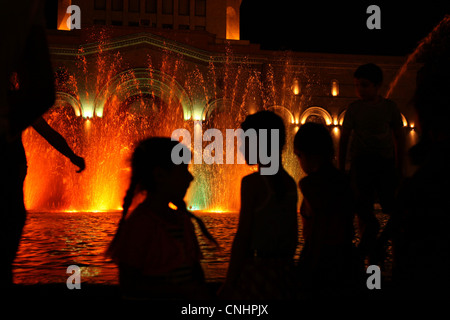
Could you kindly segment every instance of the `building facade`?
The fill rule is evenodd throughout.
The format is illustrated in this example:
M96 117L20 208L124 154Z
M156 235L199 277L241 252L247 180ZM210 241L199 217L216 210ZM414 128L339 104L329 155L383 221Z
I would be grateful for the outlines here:
M282 116L285 121L288 138L292 139L299 125L307 121L317 121L329 126L337 146L346 108L356 98L353 85L353 73L359 65L371 62L378 64L384 71L384 82L382 92L397 103L403 115L409 146L417 142L417 135L414 131L414 114L410 102L415 86L415 77L418 65L412 64L398 77L399 72L406 59L401 57L261 50L259 46L239 37L239 0L58 0L54 13L57 29L48 31L49 46L57 83L55 108L65 115L52 122L71 139L79 153L88 155L88 162L103 164L88 174L90 180L83 182L81 190L76 176L69 179L64 172L41 188L60 194L56 199L69 199L77 194L84 194L58 207L83 209L102 208L109 209L119 207L126 184L127 165L122 164L131 149L132 142L146 135L170 135L175 129L186 128L194 135L199 131L210 128L226 129L237 128L247 115L263 109L273 110ZM190 191L189 201L191 208L239 208L239 178L249 170L230 166L198 168L198 178ZM289 140L288 171L298 180L301 175L297 159L293 159L292 144ZM80 29L67 30L67 19L77 18L73 11L66 9L73 4L79 7L81 20ZM45 200L33 200L32 190L26 191L28 207L41 208ZM30 168L28 180L39 181L41 170ZM36 151L35 164L42 160L41 153ZM31 138L25 138L25 145L36 145ZM120 159L110 159L114 154L122 155ZM28 158L33 159L31 150ZM111 200L103 200L107 195Z
M128 69L148 67L148 56L154 61L153 65L157 68L162 58L183 61L189 70L197 69L205 76L213 66L218 76L225 67L229 70L240 66L259 78L260 86L278 93L278 99L274 98L273 105L287 108L292 114L292 120L301 122L305 117L304 112L310 107L318 107L327 112L326 123L340 121L341 115L348 103L355 99L353 87L353 72L361 63L374 62L381 66L385 74L383 91L387 92L405 60L403 57L371 56L291 52L279 52L259 50L259 46L239 39L239 7L241 1L229 0L216 1L198 0L58 0L58 31L50 31L50 47L56 70L61 66L72 68L67 60L73 61L75 57L83 56L86 64L98 58L99 53L114 56L120 53L122 60L128 61ZM408 123L413 122L408 105L414 85L414 77L418 66L410 66L397 85L390 97L398 103ZM77 5L81 10L81 30L68 31L66 22L70 15L66 9L71 5ZM186 107L185 117L189 118L188 113L200 115L208 114L207 109L210 101L190 101ZM80 101L80 107L86 117L92 112ZM291 89L292 99L288 99L287 94L282 92ZM166 74L167 82L175 75ZM215 98L227 98L219 95L214 91ZM126 70L115 70L117 76ZM184 81L180 78L177 82L182 86ZM74 66L73 73L81 72ZM95 106L98 111L102 106Z

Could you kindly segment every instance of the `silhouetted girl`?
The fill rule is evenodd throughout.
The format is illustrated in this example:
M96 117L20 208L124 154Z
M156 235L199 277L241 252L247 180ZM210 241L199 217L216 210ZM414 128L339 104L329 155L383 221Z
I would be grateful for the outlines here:
M203 272L200 262L202 256L191 219L195 217L204 229L202 222L186 210L183 199L193 178L186 164L175 165L172 161L171 154L173 147L179 143L168 138L149 138L138 145L132 156L132 173L130 185L125 197L123 207L123 215L116 235L107 253L119 267L119 282L125 298L136 299L183 299L208 298ZM146 191L146 198L128 215L129 208L137 191ZM214 241L208 232L208 237Z
M285 141L285 127L282 119L271 111L262 111L255 114L248 116L241 126L244 131L255 129L258 137L257 159L258 171L243 178L241 184L241 204L238 229L233 242L229 267L226 282L222 289L221 294L223 298L251 299L288 299L293 297L291 289L294 280L290 276L293 264L298 238L297 209L297 189L295 181L285 170L282 165L281 154ZM260 141L265 142L266 150L271 150L271 143L276 142L270 140L270 129L278 130L276 137L279 146L276 158L272 157L272 161L278 161L278 171L272 175L263 175L260 170L274 163L264 165L259 156L259 148L264 145ZM246 140L246 155L247 164L252 155L248 153L252 148ZM263 141L259 129L268 130L267 141Z

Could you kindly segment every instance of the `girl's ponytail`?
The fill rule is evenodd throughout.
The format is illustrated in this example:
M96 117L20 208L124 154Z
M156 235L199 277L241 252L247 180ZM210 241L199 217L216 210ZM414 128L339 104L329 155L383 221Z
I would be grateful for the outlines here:
M123 210L122 215L120 222L121 224L125 219L126 217L129 209L132 203L133 199L135 195L138 184L138 179L135 174L133 174L130 183L129 187L124 198L124 201L122 206Z
M198 217L188 210L187 211L186 205L184 201L180 201L176 203L172 203L177 207L177 209L186 213L189 217L194 219L200 228L200 229L205 237L219 247L220 246L216 240L209 231L203 221Z
M187 210L186 209L186 213L192 218L196 221L202 232L205 237L212 242L217 246L220 246L216 240L210 233L203 221L198 217L191 212Z

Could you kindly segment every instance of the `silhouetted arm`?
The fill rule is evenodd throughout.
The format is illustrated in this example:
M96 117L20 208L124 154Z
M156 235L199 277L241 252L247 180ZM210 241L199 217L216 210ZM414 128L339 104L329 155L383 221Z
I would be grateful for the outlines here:
M51 146L66 157L75 165L79 167L79 171L78 169L77 172L82 172L85 168L85 162L83 158L76 155L73 151L69 146L64 138L55 130L40 116L33 124L32 126L43 138L49 142Z
M344 127L342 127L341 132L341 136L339 144L339 161L338 165L340 170L345 171L346 160L347 154L347 150L350 138L351 133L351 129Z

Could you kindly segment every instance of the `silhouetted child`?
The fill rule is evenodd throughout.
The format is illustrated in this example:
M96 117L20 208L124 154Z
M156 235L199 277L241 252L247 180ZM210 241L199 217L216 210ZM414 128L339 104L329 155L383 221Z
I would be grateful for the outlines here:
M384 98L379 94L383 78L382 70L376 65L370 63L358 67L354 74L356 93L360 99L349 105L346 111L341 133L339 157L339 168L345 170L347 151L350 135L353 134L351 149L351 163L350 172L352 179L352 185L356 198L356 209L361 237L359 247L362 257L369 256L369 263L374 264L381 262L375 251L376 240L380 227L379 223L374 213L374 205L377 197L384 213L392 214L395 204L395 193L403 167L404 140L402 116L396 105L393 101Z
M24 184L28 169L26 156L24 147L20 135L13 140L9 141L7 147L3 148L0 158L0 167L6 171L1 177L0 197L8 200L3 202L1 210L2 223L6 223L4 231L0 232L0 252L6 253L0 259L3 260L0 264L0 287L13 285L13 264L20 242L27 217L27 212L24 202ZM75 154L63 136L55 130L45 121L43 117L39 117L32 125L32 126L49 144L78 167L77 173L82 172L85 168L85 162L84 158ZM9 263L4 262L5 258Z
M420 142L412 148L411 153L414 157L413 162L419 167L412 177L405 182L399 193L399 206L398 215L393 216L393 282L397 290L395 294L402 297L416 299L449 299L450 275L448 271L450 264L450 234L448 229L450 224L450 207L449 203L450 185L450 133L447 125L450 114L450 81L448 75L450 71L449 51L433 51L429 52L431 58L419 71L417 77L417 86L414 99L414 105L418 118L416 129L420 136ZM445 59L439 60L435 57L439 52ZM448 27L444 37L448 37ZM436 50L440 44L434 44Z
M302 217L304 245L299 260L300 284L304 294L329 295L348 292L355 288L358 272L353 243L354 235L353 221L354 217L354 205L352 191L347 176L333 165L334 151L332 139L326 127L316 123L306 123L300 127L294 139L294 152L298 156L302 169L307 176L299 181L299 186L303 196L300 213Z
M26 160L20 140L22 132L55 103L55 92L53 72L46 36L44 2L17 1L8 5L8 10L0 10L0 27L2 31L0 57L0 204L0 289L7 290L13 285L13 266L26 217L26 212L23 199L23 183L26 173ZM12 98L10 87L10 78L15 71L23 81L19 92L15 92Z
M243 178L241 182L241 204L238 228L232 246L230 261L226 281L221 293L222 298L257 299L286 299L293 298L292 287L294 283L291 276L298 239L297 204L298 196L295 182L282 166L281 154L285 141L285 127L282 119L273 112L262 111L247 117L241 126L244 132L248 133L255 129L257 140L253 154L248 154L252 148L248 139L245 144L245 155L247 163L252 163L252 155L256 160L258 171ZM273 161L278 163L277 170L271 174L264 174L264 169L276 164L262 161L260 151L264 149L273 151L270 155ZM262 137L260 129L267 130L267 141ZM275 135L271 136L271 129L278 130ZM271 149L274 143L278 143L278 148Z
M171 159L172 149L179 143L168 138L160 138L154 137L143 141L136 148L132 157L132 174L129 188L124 199L123 214L117 233L110 246L107 253L118 266L120 286L126 299L190 299L209 298L200 261L202 256L197 239L194 226L191 220L194 216L186 210L183 199L193 177L188 170L188 164L175 165ZM128 216L128 211L135 195L138 191L147 193L145 199ZM214 241L208 232L208 237Z

